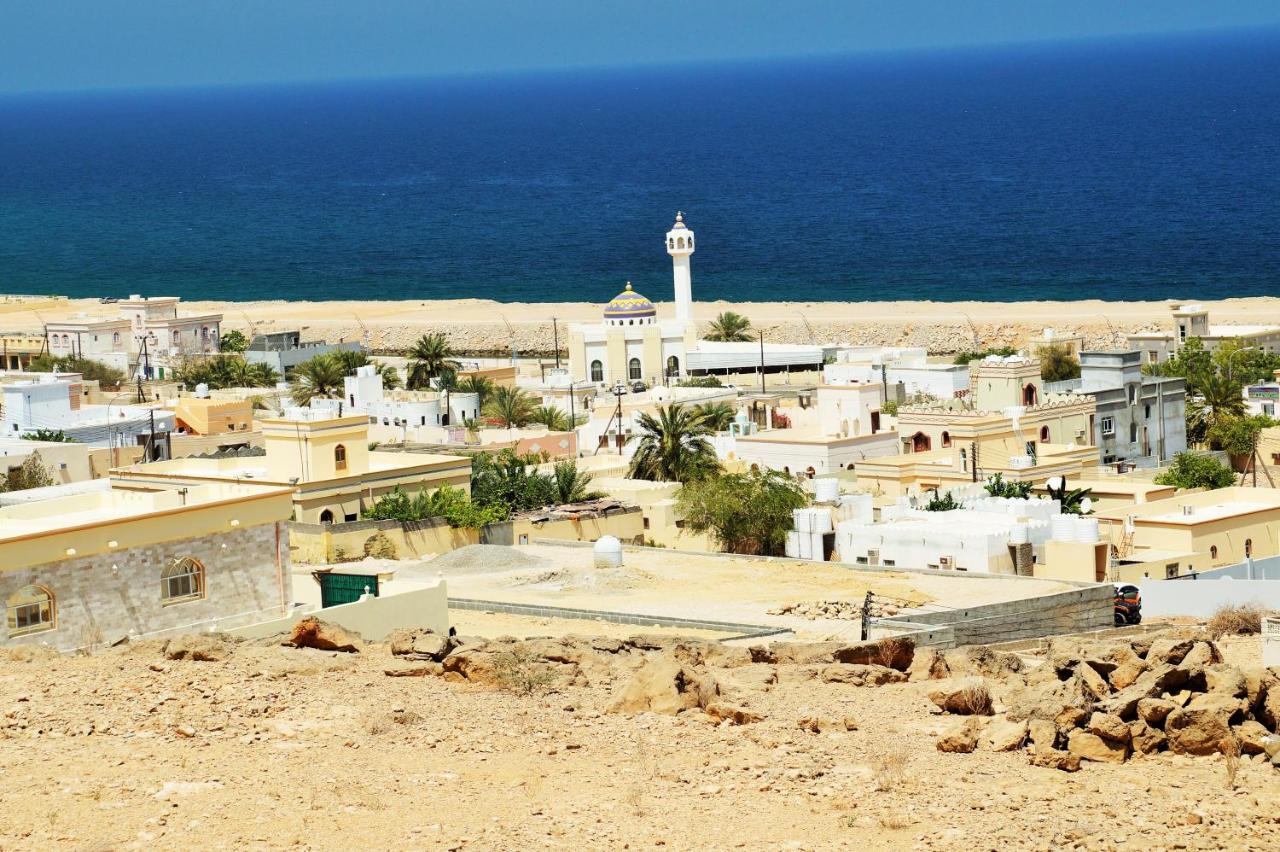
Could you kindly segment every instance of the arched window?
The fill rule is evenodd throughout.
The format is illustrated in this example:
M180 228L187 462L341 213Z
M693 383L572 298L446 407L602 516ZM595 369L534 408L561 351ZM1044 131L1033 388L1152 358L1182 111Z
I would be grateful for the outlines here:
M28 585L21 588L7 599L7 620L8 634L10 638L36 632L54 629L56 625L56 609L53 595L47 588L37 585Z
M677 240L677 244L678 248L685 248L685 241L683 237L679 237Z
M319 519L322 524L329 524L333 523L334 517L332 511L327 508L320 513Z
M603 382L603 366L601 360L593 360L590 365L590 380L594 382Z
M207 326L203 326L201 330L201 337L203 341L207 341L209 338L209 329Z
M1244 550L1246 558L1251 558L1252 554L1252 539L1245 539Z
M177 328L172 331L172 340L174 344L178 344L180 341L180 332Z
M689 249L693 249L694 245L693 237L689 237L688 242L687 244Z
M1137 440L1137 426L1136 422L1131 422L1129 425L1129 442L1134 444Z
M1218 555L1218 549L1216 545L1210 547L1210 551L1211 559L1216 559Z
M61 340L63 346L69 346L70 342L69 336L67 334L63 334Z
M334 455L335 469L339 471L343 471L347 470L347 453L345 445L339 444L334 448Z
M941 446L944 448L949 448L952 444L950 435L948 431L944 431L941 436Z
M1039 439L1041 443L1047 443L1050 439L1050 432L1049 427L1046 425L1041 427L1039 434Z
M121 340L119 332L115 332L113 335L113 344L118 346Z
M629 378L632 380L639 380L642 376L642 371L640 359L636 358L631 358L629 362Z
M673 355L668 357L666 364L667 374L670 377L674 377L679 375L679 361L678 357Z
M924 452L931 450L931 441L930 437L922 432L918 432L913 435L911 440L912 452Z
M185 557L175 561L163 571L161 581L161 592L162 602L166 604L198 599L204 597L204 566L197 560L191 557Z
M668 242L669 248L674 248L675 246L675 242L674 238L669 238Z
M1023 404L1027 406L1033 406L1037 404L1038 395L1036 387L1033 383L1028 383L1023 390Z

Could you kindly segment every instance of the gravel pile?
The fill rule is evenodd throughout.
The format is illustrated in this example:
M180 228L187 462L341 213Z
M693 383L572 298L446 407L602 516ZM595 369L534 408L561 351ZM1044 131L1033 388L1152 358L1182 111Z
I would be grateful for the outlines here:
M424 563L422 568L429 573L441 572L445 577L517 571L546 571L554 566L549 560L507 546L478 544L463 547Z

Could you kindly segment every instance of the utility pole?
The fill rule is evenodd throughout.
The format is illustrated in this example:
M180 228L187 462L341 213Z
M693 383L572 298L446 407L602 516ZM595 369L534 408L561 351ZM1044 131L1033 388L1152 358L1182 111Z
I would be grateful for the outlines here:
M553 329L553 340L555 363L557 370L560 369L561 365L560 354L558 342L558 325L556 317L552 317Z
M760 354L760 390L762 395L766 393L765 374L765 361L764 338L763 340L764 330L759 330Z
M869 639L869 635L871 615L872 592L867 590L861 612L861 638L864 642Z

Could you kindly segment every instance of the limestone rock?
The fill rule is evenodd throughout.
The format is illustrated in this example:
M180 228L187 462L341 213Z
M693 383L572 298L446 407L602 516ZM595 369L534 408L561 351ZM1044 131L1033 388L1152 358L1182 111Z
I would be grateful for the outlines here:
M1140 718L1129 723L1130 742L1133 752L1141 754L1151 754L1157 752L1165 746L1167 741L1166 736L1163 731L1150 725Z
M984 682L978 679L958 682L950 682L929 691L929 699L945 712L958 715L975 715L988 716L993 715L994 711L989 692Z
M1147 668L1146 662L1135 655L1132 659L1121 663L1108 675L1108 680L1114 689L1121 690L1134 684Z
M953 675L990 677L1000 679L1019 672L1023 669L1022 659L1014 654L996 651L986 646L970 646L945 652L945 661Z
M1087 663L1079 663L1074 670L1074 677L1078 679L1079 685L1086 697L1095 700L1100 700L1110 696L1112 692L1111 687L1105 678Z
M358 652L364 643L360 635L331 622L323 621L310 615L294 624L287 644L302 648L311 648L328 651Z
M397 629L388 637L387 641L390 652L393 656L401 656L413 659L441 661L453 647L448 637L426 630Z
M891 637L872 643L862 643L855 645L836 648L832 653L832 660L838 663L867 665L872 664L885 666L904 673L912 666L915 650L914 640L907 637Z
M1187 707L1174 709L1165 720L1164 730L1167 737L1169 750L1180 754L1206 755L1218 751L1220 742L1230 734L1230 725L1234 718L1242 715L1240 701L1218 694L1205 694L1192 701Z
M1210 692L1226 694L1238 698L1245 698L1249 692L1249 686L1243 672L1233 665L1210 665L1203 670L1206 682L1206 689Z
M1052 721L1041 719L1033 719L1027 722L1029 736L1035 751L1053 751L1056 747L1058 736L1058 728Z
M215 662L227 660L233 652L233 644L221 636L205 634L183 635L169 639L164 648L165 659Z
M1181 663L1186 656L1192 649L1196 643L1190 639L1168 638L1159 638L1153 641L1145 657L1148 665L1159 663L1166 663L1174 665Z
M647 663L636 672L609 708L610 712L629 714L648 712L673 715L691 709L706 708L719 694L718 684L708 673L684 666L670 659L658 659Z
M1088 760L1098 762L1123 763L1128 755L1128 746L1124 743L1113 742L1083 730L1075 730L1068 736L1068 752L1082 760Z
M939 752L960 753L971 753L976 749L982 722L973 717L955 721L941 734L936 742L936 747Z
M837 663L823 668L820 672L820 678L826 683L843 683L859 686L877 686L889 683L899 683L907 681L908 675L901 671L880 665L848 664Z
M713 720L719 722L727 722L732 725L743 725L761 721L765 716L745 709L718 702L712 702L705 707L705 713Z
M1254 720L1246 720L1233 728L1234 733L1239 742L1242 753L1251 755L1264 753L1266 748L1262 739L1270 734L1265 726Z
M1094 712L1091 716L1088 723L1088 731L1112 742L1127 743L1130 737L1129 725L1119 718L1113 715L1099 712Z
M1051 749L1042 750L1038 749L1033 752L1030 761L1032 765L1069 772L1077 772L1080 768L1081 762L1078 756L1062 751Z
M1174 702L1160 698L1143 698L1137 702L1137 713L1141 720L1154 727L1159 727L1163 725L1166 718L1177 706Z
M950 677L951 673L943 654L936 649L927 648L916 650L909 672L910 680L931 680L944 679Z
M993 751L1012 751L1022 747L1028 736L1028 722L1001 720L995 720L988 726L986 737L988 744Z
M1215 643L1208 641L1201 641L1195 643L1183 658L1179 664L1187 668L1203 668L1222 663L1223 659L1219 649Z

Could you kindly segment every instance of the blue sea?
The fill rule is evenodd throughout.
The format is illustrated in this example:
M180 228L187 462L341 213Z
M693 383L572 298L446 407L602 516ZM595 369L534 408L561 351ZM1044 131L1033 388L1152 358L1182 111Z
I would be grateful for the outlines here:
M177 294L189 299L417 299L477 297L509 301L607 300L628 280L654 298L669 299L672 277L661 239L679 208L699 236L693 279L696 299L763 300L1206 298L1276 293L1280 282L1280 30L1215 35L735 64L273 87L9 96L0 100L0 291L73 295Z

